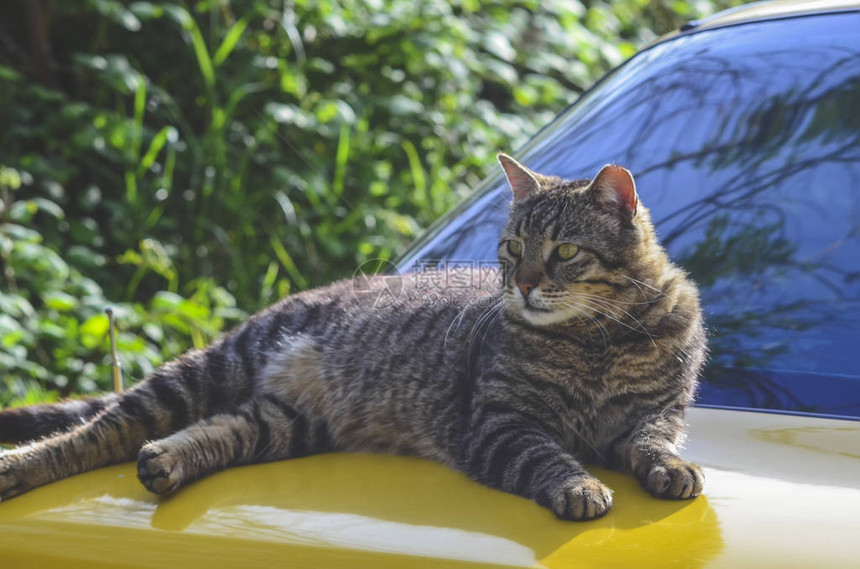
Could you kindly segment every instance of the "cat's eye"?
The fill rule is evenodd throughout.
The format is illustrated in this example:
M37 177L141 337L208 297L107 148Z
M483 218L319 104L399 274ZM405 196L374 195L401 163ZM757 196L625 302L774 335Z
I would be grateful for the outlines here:
M507 240L507 248L509 253L514 256L520 256L522 253L522 243L518 241L514 240Z
M579 248L576 244L570 243L565 243L557 246L556 252L559 258L563 260L568 260L574 257L578 253Z

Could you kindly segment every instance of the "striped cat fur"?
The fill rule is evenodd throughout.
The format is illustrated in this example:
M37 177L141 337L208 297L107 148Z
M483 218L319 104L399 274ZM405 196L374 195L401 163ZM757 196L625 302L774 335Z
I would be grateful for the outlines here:
M416 455L444 463L491 487L530 498L567 520L599 518L611 508L612 492L582 465L600 464L633 474L652 495L673 499L693 498L703 490L702 470L679 457L685 409L692 401L707 346L696 287L668 258L656 238L647 210L639 204L632 175L619 166L607 165L591 180L570 181L534 173L508 156L498 156L513 191L512 211L499 243L500 273L471 287L447 287L422 274L404 274L399 298L381 307L375 294L357 294L355 282L345 281L290 296L259 313L205 349L191 351L168 363L126 392L85 400L0 411L0 440L21 445L0 453L0 499L8 499L38 486L113 463L137 460L139 480L152 492L165 495L222 468L333 451L357 451ZM390 281L378 277L361 284L382 292Z

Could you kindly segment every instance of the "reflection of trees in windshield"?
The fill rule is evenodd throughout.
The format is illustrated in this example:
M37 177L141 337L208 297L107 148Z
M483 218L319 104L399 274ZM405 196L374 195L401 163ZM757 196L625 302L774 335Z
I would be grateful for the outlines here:
M572 178L589 175L608 161L624 165L633 170L643 202L649 207L661 238L671 255L689 270L700 286L711 333L711 357L703 398L708 403L860 415L860 357L856 347L860 339L860 185L860 52L855 28L860 19L843 15L802 18L708 31L667 42L635 58L577 104L557 124L538 137L522 159L536 170ZM438 257L492 256L508 200L507 190L497 190L490 208L485 200L464 214L466 226L493 224L496 230L464 242L453 228L429 247ZM785 37L803 38L802 48L786 48Z
M662 141L661 159L636 170L641 186L651 173L664 175L663 190L680 190L684 181L697 180L690 190L700 196L678 207L660 208L654 215L664 242L699 283L709 317L712 357L707 375L709 383L736 392L733 399L755 407L771 407L832 413L840 402L838 390L809 397L820 385L801 390L777 380L767 369L782 368L778 375L812 371L857 373L807 358L821 354L823 334L857 335L857 321L846 322L842 311L858 308L857 262L845 256L852 240L855 256L860 220L855 192L860 162L860 116L855 107L860 98L859 52L833 48L808 51L800 60L779 52L759 54L758 59L767 63L768 74L752 64L709 57L704 67L715 75L704 81L699 72L676 67L668 84L658 75L647 96L654 96L653 89L662 88L659 107L668 109L681 92L698 110L688 116L673 106L675 117L653 112L632 139L631 157L641 156L668 122L675 133L675 150ZM778 91L745 99L751 84L760 84L762 77L779 78ZM704 121L710 134L698 145L689 144L692 136L679 122ZM809 246L821 239L821 233L830 234L817 252ZM829 202L835 184L843 202ZM722 83L717 99L707 86ZM814 70L802 64L808 57L818 62ZM724 88L732 84L733 96Z
M769 269L789 261L794 252L789 241L778 236L778 224L747 225L740 230L729 229L729 215L718 215L712 218L703 238L680 261L694 277L703 293L710 336L711 364L706 375L710 383L741 393L751 403L750 407L784 408L788 402L793 409L803 409L803 401L760 370L770 367L774 358L790 351L785 343L775 342L759 345L751 340L762 336L763 329L776 329L802 331L815 328L818 318L804 318L797 311L808 303L803 300L771 307L765 311L746 308L732 311L732 300L737 290L724 291L722 295L714 289L725 279L737 279L743 275L751 286L755 286ZM711 304L717 302L722 306L717 310L711 309Z
M534 164L570 169L562 175L576 176L611 159L632 168L645 204L649 206L664 244L699 283L712 334L707 396L715 403L860 415L860 395L846 405L835 374L850 380L860 367L851 345L858 340L858 238L860 234L860 157L860 54L845 31L828 30L824 22L816 34L804 34L808 42L802 51L784 49L784 33L758 45L735 45L717 39L719 32L691 38L678 57L673 42L630 64L633 69L624 71L582 103L591 107L561 141L547 136L547 147Z
M747 211L750 206L780 214L780 204L765 193L803 182L802 176L821 167L842 166L841 176L860 161L858 138L860 134L860 115L849 102L855 105L860 101L860 76L855 76L820 93L822 84L817 83L802 90L787 89L762 100L751 99L748 110L742 107L713 125L713 138L694 152L673 155L668 161L654 163L639 173L640 177L652 171L674 168L684 161L689 161L697 168L720 176L719 186L708 185L712 192L656 221L660 226L674 219L672 230L664 236L664 242L668 247L677 236L720 211L733 210ZM844 77L845 60L841 60L824 71L822 76ZM813 208L828 207L811 196L808 203ZM849 57L857 74L857 63L858 52ZM778 74L784 72L777 67L773 72ZM735 99L736 108L744 103ZM816 54L826 60L824 54Z

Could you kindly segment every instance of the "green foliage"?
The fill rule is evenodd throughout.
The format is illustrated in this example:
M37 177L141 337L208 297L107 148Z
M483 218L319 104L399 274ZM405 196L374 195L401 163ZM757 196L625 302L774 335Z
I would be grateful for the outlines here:
M67 223L64 211L55 201L40 197L16 200L18 190L30 181L30 175L0 166L0 257L2 261L4 287L0 294L0 378L4 387L0 392L0 405L16 401L33 402L74 393L87 393L106 388L108 376L108 319L104 312L107 302L102 288L93 280L84 276L76 265L100 265L106 262L82 244L69 247L66 260L49 246L39 232L29 227L38 216L45 216L60 224ZM235 300L227 291L206 280L195 284L193 294L187 299L166 291L158 292L147 304L125 303L113 307L124 326L116 341L132 377L141 377L161 362L164 354L177 353L187 348L189 343L200 348L217 335L226 321L241 318L244 314L235 308Z
M658 35L729 2L627 0L619 2L432 0L350 0L134 2L84 0L77 2L33 3L33 11L0 6L0 187L0 256L0 405L108 387L105 306L114 304L120 326L120 351L134 379L190 346L200 346L248 313L290 292L349 275L366 258L388 258L466 193L485 174L498 150L515 150L605 71ZM33 13L51 27L33 25Z

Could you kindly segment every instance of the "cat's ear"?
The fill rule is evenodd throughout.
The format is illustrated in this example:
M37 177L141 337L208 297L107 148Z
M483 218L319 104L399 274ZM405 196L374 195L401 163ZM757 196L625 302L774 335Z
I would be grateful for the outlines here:
M628 220L633 218L636 214L638 199L634 180L632 174L626 169L618 165L606 164L598 173L590 184L588 188L597 204L604 209L618 211L625 215Z
M515 201L521 200L540 191L539 175L533 172L509 156L503 153L498 153L497 158L502 168L513 193Z

